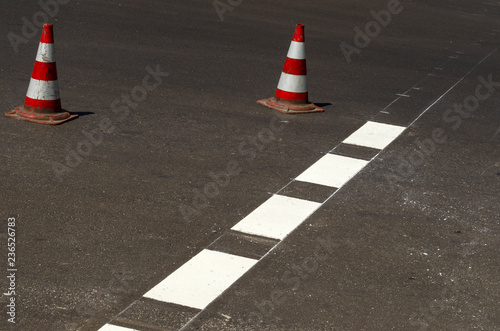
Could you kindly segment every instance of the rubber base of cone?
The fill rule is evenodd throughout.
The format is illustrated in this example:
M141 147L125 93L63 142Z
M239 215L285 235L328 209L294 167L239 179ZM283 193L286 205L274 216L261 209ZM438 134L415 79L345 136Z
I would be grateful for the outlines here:
M314 112L322 112L325 110L319 107L314 104L310 103L304 104L296 104L284 102L282 100L278 101L275 97L271 97L271 98L259 100L256 102L274 110L287 114L313 113Z
M21 106L5 114L5 116L10 117L16 119L25 120L37 123L51 125L57 125L71 120L79 116L62 110L59 112L52 114L47 114L35 113L28 110L23 106Z

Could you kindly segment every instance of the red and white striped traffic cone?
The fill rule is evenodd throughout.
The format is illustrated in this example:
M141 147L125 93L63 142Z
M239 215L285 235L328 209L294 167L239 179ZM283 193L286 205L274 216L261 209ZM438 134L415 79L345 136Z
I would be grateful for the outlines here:
M24 104L5 114L6 116L18 119L26 120L43 124L56 125L78 117L78 115L70 113L61 109L61 104L54 51L53 24L44 24L40 42L34 67Z
M283 113L292 114L302 113L321 112L325 110L313 104L308 101L307 75L305 45L304 28L304 24L297 24L293 38L288 52L287 57L278 85L275 96L270 98L256 101L260 104Z

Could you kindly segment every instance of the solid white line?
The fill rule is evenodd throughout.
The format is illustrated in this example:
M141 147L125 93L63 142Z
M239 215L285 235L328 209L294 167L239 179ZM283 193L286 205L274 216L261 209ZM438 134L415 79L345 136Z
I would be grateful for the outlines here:
M106 324L97 331L137 331L139 330L127 328L110 324Z
M287 55L288 58L297 59L301 60L302 59L306 59L305 44L304 42L298 42L292 41L289 48Z
M37 52L36 61L40 62L49 63L56 62L55 58L54 45L55 44L49 43L41 43L40 42L39 47Z
M275 239L282 240L297 227L302 223L315 211L322 205L320 203L278 195L274 195L233 227L232 230L241 232Z
M287 74L282 71L278 85L278 89L288 92L299 93L303 93L307 92L307 75L297 75Z
M31 78L30 82L26 96L33 99L40 100L56 100L60 98L59 91L58 80L52 81L47 81L39 80Z
M307 182L331 187L340 188L368 164L368 161L332 154L327 154L325 155L296 178L297 181Z
M248 258L220 252L205 249L184 264L152 289L145 294L144 297L164 302L172 303L198 309L203 309L227 289L257 262L258 260Z
M399 95L396 99L395 99L384 108L381 110L384 111L387 109L401 98ZM403 94L407 94L408 93L418 85L422 82L422 80L418 82L413 86L403 93Z
M430 105L413 121L412 121L408 127L410 127L421 117L430 109L436 104L445 96L450 92L460 83L473 71L483 62L495 52L499 49L497 48L488 54L471 69L464 75L452 86L444 93L439 97Z
M392 125L381 123L369 121L343 141L343 143L374 148L379 149L383 149L386 147L402 133L406 128L401 126Z

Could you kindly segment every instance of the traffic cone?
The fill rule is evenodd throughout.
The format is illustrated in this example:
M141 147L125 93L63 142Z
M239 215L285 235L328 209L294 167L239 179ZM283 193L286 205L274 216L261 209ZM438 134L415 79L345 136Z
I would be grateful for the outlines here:
M297 24L293 38L288 52L287 57L278 85L275 96L270 98L256 101L258 103L275 110L288 114L321 112L325 110L313 104L308 101L307 75L305 47L304 24Z
M53 24L44 24L40 42L34 67L24 104L5 114L6 116L38 123L52 125L57 125L78 117L78 115L70 113L61 109L61 104L54 51Z

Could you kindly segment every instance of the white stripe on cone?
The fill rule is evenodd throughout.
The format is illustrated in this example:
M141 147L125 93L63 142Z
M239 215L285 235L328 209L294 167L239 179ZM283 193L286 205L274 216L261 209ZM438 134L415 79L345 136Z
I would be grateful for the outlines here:
M26 96L32 99L41 100L57 100L60 98L59 91L58 82L57 80L53 81L44 81L31 78L28 90Z
M40 43L39 46L37 54L36 61L40 62L49 63L56 62L55 58L54 49L54 44L50 43Z
M289 58L303 60L301 59L306 59L306 55L304 42L298 42L292 41L290 45L290 47L287 56Z
M297 75L287 74L282 71L278 85L278 89L288 92L297 93L303 93L308 92L307 85L307 75Z

